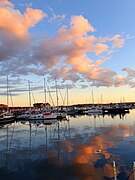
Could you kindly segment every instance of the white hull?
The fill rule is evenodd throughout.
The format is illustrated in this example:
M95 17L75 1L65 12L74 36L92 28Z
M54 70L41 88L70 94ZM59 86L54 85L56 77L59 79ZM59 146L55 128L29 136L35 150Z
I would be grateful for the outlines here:
M16 120L27 120L30 116L31 115L24 114L22 115L20 115L16 117Z
M4 123L14 121L14 116L10 113L4 113L0 115L0 123Z
M27 119L28 120L46 120L57 119L57 115L53 114L48 115L38 114L34 114L30 115Z
M88 114L102 114L102 110L100 109L89 109L88 112Z

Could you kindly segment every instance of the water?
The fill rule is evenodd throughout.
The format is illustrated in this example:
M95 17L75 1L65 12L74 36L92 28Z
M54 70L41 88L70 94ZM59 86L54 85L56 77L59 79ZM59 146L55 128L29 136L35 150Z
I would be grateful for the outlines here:
M88 116L86 115L74 117L69 117L69 120L55 122L52 124L40 124L36 125L34 122L30 124L27 122L17 122L10 124L0 126L0 180L12 179L17 180L23 179L38 180L42 179L49 180L71 180L91 180L114 179L113 160L116 164L117 179L121 180L128 179L133 179L133 163L135 160L135 110L131 110L130 113L123 116L118 115L114 116L104 115L106 116Z

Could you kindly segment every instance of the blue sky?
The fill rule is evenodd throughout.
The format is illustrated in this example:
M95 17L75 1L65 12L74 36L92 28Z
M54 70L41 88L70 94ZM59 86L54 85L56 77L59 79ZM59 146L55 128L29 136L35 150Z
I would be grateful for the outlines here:
M27 81L30 80L32 85L33 91L38 102L42 102L44 98L43 89L43 80L45 77L51 92L55 87L55 79L57 79L59 88L62 92L64 97L66 87L70 88L70 96L71 100L70 104L75 103L83 103L91 101L91 90L94 89L95 102L99 102L101 94L103 94L104 102L120 101L120 99L124 99L127 101L134 101L134 89L135 83L134 79L135 75L135 55L134 51L135 43L135 26L134 21L135 13L134 9L135 5L135 0L126 1L128 0L101 0L103 1L95 0L78 0L74 2L70 0L55 0L33 1L27 0L27 2L15 0L10 1L4 0L0 0L0 76L1 74L0 103L6 104L6 76L9 76L10 89L14 100L14 105L28 105L28 85ZM56 99L54 93L52 93L53 99ZM62 102L60 99L60 105Z

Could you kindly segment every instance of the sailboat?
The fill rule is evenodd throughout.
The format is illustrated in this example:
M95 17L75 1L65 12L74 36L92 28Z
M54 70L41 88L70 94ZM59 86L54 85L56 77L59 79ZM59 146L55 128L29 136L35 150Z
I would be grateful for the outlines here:
M28 121L35 120L52 120L57 119L57 114L49 112L44 111L46 112L36 111L38 112L34 111L36 112L31 112L31 113L27 118ZM44 80L44 85L45 99L45 110L46 108L46 93L45 82L45 78ZM30 108L31 110L31 101L30 88L30 84L29 87L29 94Z
M56 109L55 114L57 114L57 119L66 119L67 113L64 111L59 110L59 102L58 91L57 82L55 79L56 92L57 106L57 111Z
M29 89L28 92L29 90L29 108L30 106L29 110L23 112L15 118L17 119L15 120L27 120L31 114L32 113L31 106L31 92L30 81L28 81L28 85Z
M0 114L0 123L4 123L14 121L15 115L14 117L13 113L9 112L9 107L8 109L9 101L9 88L8 79L8 75L7 77L7 111Z
M88 109L88 114L102 114L102 108L97 106L94 106L94 100L93 93L93 89L92 92L92 100L93 106L92 107Z

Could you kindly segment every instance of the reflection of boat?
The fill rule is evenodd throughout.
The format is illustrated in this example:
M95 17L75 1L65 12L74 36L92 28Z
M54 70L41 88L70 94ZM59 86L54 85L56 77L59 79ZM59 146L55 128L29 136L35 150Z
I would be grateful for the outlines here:
M104 115L105 114L116 114L129 113L129 108L121 106L113 106L115 107L112 106L110 107L104 107L102 110Z
M62 112L58 111L60 112L56 113L57 114L57 118L60 119L66 118L67 114L66 112Z
M112 114L107 113L103 113L103 117L108 116L109 116L113 119L115 116L119 116L120 119L124 119L124 116L128 113L130 112L125 112L127 113L110 113Z
M0 135L1 138L0 139L1 144L0 142L1 146L0 147L1 150L0 157L0 174L2 169L6 171L3 172L10 172L7 170L9 170L11 166L10 167L11 163L11 156L13 148L12 145L13 147L13 143L14 135L15 127L16 123L12 124L13 123L3 123L5 124L0 124L0 130L1 128ZM3 175L1 174L2 175L1 179L3 179ZM7 179L6 176L5 179Z
M58 121L56 120L58 119L55 119L51 120L37 120L39 121L35 120L31 120L30 123L33 124L38 125L42 124L46 125L50 125Z
M46 143L44 147L45 147L44 151L46 160L48 161L48 145L49 147L48 142L49 138L48 139L48 134L51 136L52 136L51 133L48 132L52 131L53 129L54 126L55 128L55 123L58 122L57 119L52 119L54 120L37 120L25 121L29 123L29 129L30 127L29 131L30 129L29 134L29 159L30 159L32 154L34 145L36 138L38 130L41 126L42 129L44 126L45 134L45 141ZM33 132L33 127L37 127L36 128ZM52 138L54 137L50 137L50 139L54 139ZM52 126L52 129L51 127L48 126ZM48 130L49 128L49 131Z
M9 122L4 122L0 123L0 128L3 128L6 124L8 126L12 124L14 121L13 122L11 121Z

